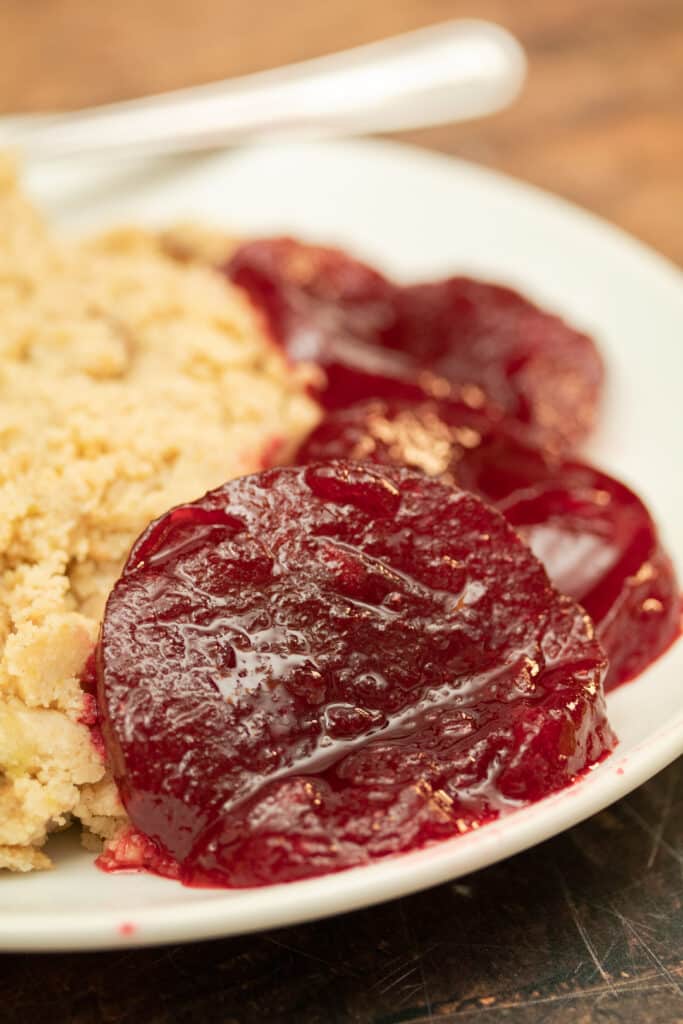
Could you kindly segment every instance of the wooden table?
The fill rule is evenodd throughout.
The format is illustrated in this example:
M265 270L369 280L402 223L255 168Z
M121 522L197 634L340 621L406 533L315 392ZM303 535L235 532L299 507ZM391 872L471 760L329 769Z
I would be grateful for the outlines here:
M238 74L350 46L450 17L475 16L495 19L519 35L530 57L530 79L522 99L511 109L485 121L412 133L407 140L501 169L559 193L611 219L683 264L683 0L359 0L119 0L111 4L89 0L0 0L0 112L77 107Z
M583 1024L588 1021L661 1024L683 1023L683 774L681 761L616 806L543 846L457 883L345 917L253 937L162 950L49 957L4 957L0 963L0 1018L8 1022L175 1024L198 1021L234 1024L386 1024L466 1021ZM0 0L0 111L68 108L231 75L311 56L458 15L497 19L521 37L531 60L528 86L516 107L485 121L412 133L409 141L493 166L559 193L611 219L683 264L683 0L470 0L288 0L119 0L114 5L84 0Z

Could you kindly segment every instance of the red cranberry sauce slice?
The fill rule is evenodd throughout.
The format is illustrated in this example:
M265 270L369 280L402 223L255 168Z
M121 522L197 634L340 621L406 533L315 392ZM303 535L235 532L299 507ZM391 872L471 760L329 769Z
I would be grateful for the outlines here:
M306 245L289 238L275 238L248 242L237 250L223 271L248 293L253 303L265 316L270 332L294 362L309 362L324 371L314 388L317 399L328 408L342 407L359 398L385 394L419 399L425 396L424 387L415 382L414 359L378 347L375 340L393 323L395 287L375 270L334 249Z
M341 869L471 829L516 805L556 791L613 746L601 689L606 659L584 611L553 588L539 562L501 515L472 495L405 468L334 462L274 470L232 481L189 506L161 517L142 535L108 601L98 651L98 696L112 768L132 823L154 843L153 866L192 884L243 886L295 879Z
M403 354L408 354L434 374L458 385L477 385L489 404L517 423L525 425L529 439L558 451L573 447L591 432L602 388L604 369L593 340L566 325L561 319L542 310L511 289L459 276L442 281L403 288L397 294L395 323L383 334L382 343Z
M611 663L605 685L608 689L638 674L671 644L680 633L681 605L679 588L671 562L661 546L653 520L642 501L622 483L588 465L552 456L521 441L509 424L494 425L485 411L475 411L462 404L447 401L410 404L377 400L328 415L301 448L297 459L303 463L333 458L366 459L380 465L407 465L443 478L473 492L496 505L527 540L559 589L577 599L592 616Z
M325 371L326 386L316 396L326 408L341 408L353 401L371 397L415 399L447 395L478 405L485 401L501 414L525 424L530 437L557 450L573 446L587 434L595 417L603 376L602 362L592 341L509 289L458 277L414 287L397 287L374 270L337 250L306 245L284 237L251 241L240 248L223 270L233 281L247 291L255 305L264 312L272 333L294 361L311 360Z

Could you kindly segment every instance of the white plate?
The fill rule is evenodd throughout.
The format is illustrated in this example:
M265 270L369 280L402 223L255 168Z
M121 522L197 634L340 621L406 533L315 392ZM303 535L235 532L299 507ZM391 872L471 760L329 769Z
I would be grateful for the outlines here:
M603 426L591 447L591 456L638 487L656 512L677 565L683 566L683 486L679 426L683 372L683 278L675 268L620 232L557 199L472 166L387 143L347 142L251 149L208 158L100 168L42 168L29 176L33 192L63 228L79 230L121 220L166 221L190 215L245 232L287 230L345 245L402 277L421 277L462 270L508 282L594 332L609 363L609 391ZM19 950L85 949L199 939L288 924L361 907L452 879L531 846L584 819L632 790L683 752L683 643L678 644L642 677L609 697L609 712L621 741L616 753L572 788L464 837L366 867L315 880L255 890L197 892L148 875L102 875L72 836L58 837L51 846L57 865L55 872L0 879L0 948Z

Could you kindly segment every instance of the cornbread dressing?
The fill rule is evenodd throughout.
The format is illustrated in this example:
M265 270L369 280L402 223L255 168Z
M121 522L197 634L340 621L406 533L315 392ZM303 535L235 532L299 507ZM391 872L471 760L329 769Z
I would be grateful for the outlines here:
M90 837L110 838L125 821L125 813L86 723L88 699L78 680L95 640L106 599L133 540L151 519L231 478L260 468L264 452L277 442L295 445L317 421L316 406L305 396L302 378L290 371L242 295L208 267L193 259L186 233L182 263L172 236L121 230L87 242L67 243L57 240L18 189L11 163L0 159L0 760L0 867L23 871L50 866L41 848L50 832L80 818Z

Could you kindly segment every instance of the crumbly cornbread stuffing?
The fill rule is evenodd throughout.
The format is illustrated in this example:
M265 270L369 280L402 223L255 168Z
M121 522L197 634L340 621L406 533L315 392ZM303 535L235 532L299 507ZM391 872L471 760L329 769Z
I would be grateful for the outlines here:
M58 240L18 189L11 163L0 160L0 867L23 871L50 865L41 849L49 833L79 818L91 835L109 838L125 821L124 812L84 718L88 705L78 679L94 642L105 601L133 540L150 520L177 503L193 499L229 478L259 469L264 451L278 441L295 445L315 422L317 410L264 332L246 300L200 259L178 260L180 237L192 258L202 237L202 254L222 251L216 234L155 235L126 229L77 244Z

